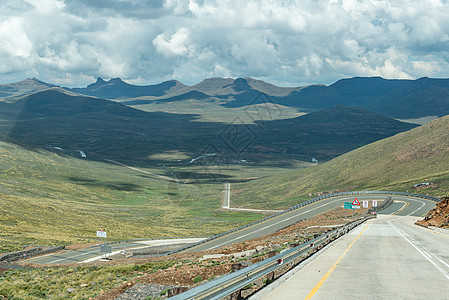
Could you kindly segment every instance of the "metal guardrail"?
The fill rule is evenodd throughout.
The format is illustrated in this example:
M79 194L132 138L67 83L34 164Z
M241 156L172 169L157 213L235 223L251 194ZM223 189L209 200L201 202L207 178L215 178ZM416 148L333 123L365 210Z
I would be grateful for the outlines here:
M224 232L199 242L171 251L163 255L169 255L178 253L187 250L191 248L208 242L226 235L228 235L246 228L254 225L268 220L289 212L298 209L315 202L325 199L335 197L345 196L352 195L395 195L426 199L432 201L439 202L441 199L425 195L411 193L390 191L354 191L348 192L334 193L317 197L314 198L293 206L283 211L266 217L255 221L237 228Z
M304 254L310 250L330 242L340 237L365 221L374 217L369 216L365 218L340 227L324 234L316 238L284 252L240 270L206 283L169 299L178 300L197 299L211 299L215 300L220 299L243 288L249 284L263 277ZM283 263L279 264L280 258Z
M391 196L390 196L376 207L372 207L367 210L370 212L378 212L383 210L390 206L393 202L393 200Z

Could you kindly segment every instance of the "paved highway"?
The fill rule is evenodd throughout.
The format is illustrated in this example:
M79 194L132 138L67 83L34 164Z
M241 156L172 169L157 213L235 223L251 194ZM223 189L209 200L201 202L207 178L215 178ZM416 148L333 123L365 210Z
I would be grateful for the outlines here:
M256 238L276 232L280 229L304 219L308 219L314 216L322 213L342 206L344 202L352 202L357 197L360 201L365 200L384 200L388 196L382 195L357 195L359 196L349 196L330 198L322 200L301 208L251 226L230 234L221 237L188 249L184 252L200 251L214 249L234 243L240 242L251 239ZM406 215L410 214L416 216L420 216L428 212L436 203L432 201L419 198L413 198L401 196L392 196L394 203L382 212L387 214L394 213L398 215Z
M64 264L73 263L88 262L101 259L102 255L99 245L74 251L67 250L56 253L45 255L21 261L22 263L43 264ZM113 248L111 250L113 255L123 250L127 250L160 245L168 245L190 243L196 243L204 238L190 238L188 239L173 239L157 240L139 241L109 245Z
M240 230L235 232L196 246L188 249L184 252L202 251L217 248L231 244L263 236L277 231L280 229L295 223L303 219L308 219L314 216L322 213L342 206L344 202L351 202L357 197L360 201L365 200L382 200L386 199L387 195L357 195L359 196L349 196L329 198L313 203L301 208ZM25 263L48 264L63 264L89 261L100 258L101 255L99 246L73 251L66 251L30 259L25 261ZM399 196L392 196L395 202L382 213L395 213L398 215L404 215L411 214L415 216L421 216L435 206L435 202L429 200ZM112 251L137 248L145 246L145 242L133 242L128 243L112 245Z
M414 225L415 221L420 218L411 216L381 215L376 219L366 222L347 235L338 240L308 264L299 270L291 277L285 281L281 279L266 290L253 297L252 299L338 299L449 299L449 293L449 230L436 229L432 230Z

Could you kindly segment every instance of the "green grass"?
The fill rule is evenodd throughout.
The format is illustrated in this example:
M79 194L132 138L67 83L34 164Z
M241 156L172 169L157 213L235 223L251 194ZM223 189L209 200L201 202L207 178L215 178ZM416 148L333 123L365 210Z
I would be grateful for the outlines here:
M236 108L227 108L221 105L223 101L204 101L193 99L185 100L173 102L164 102L154 101L154 103L139 105L132 105L131 107L149 112L155 112L159 111L168 113L181 114L192 114L200 116L195 121L202 122L218 122L230 124L235 123L237 119L239 123L248 124L252 124L258 120L272 120L293 118L306 114L295 108L278 105L276 109L270 108L269 110L265 109L258 110L256 106L248 106Z
M326 163L302 170L284 172L273 177L233 186L236 191L234 202L240 205L253 206L257 207L266 202L266 207L272 208L287 207L309 198L308 194L312 192L314 197L319 193L341 190L387 190L406 191L437 196L446 196L449 192L449 117L443 117L425 125L380 141L365 146L345 154ZM422 182L430 182L435 183L425 189L415 189L414 184Z
M223 183L206 183L178 184L120 166L60 156L43 150L32 151L10 143L0 142L0 205L2 209L0 216L0 250L5 251L17 250L26 245L34 244L45 245L55 245L94 241L96 229L102 227L107 229L110 240L116 240L150 237L208 235L216 234L259 218L258 214L222 211L221 207ZM164 175L170 175L167 168L161 170L153 169L146 170Z
M161 269L165 269L174 265L174 261L165 261L161 262L151 262L143 264L129 264L99 267L97 266L81 266L66 268L11 269L2 274L0 285L0 295L7 297L9 299L88 299L99 295L101 291L105 291L117 287L123 282L139 276L139 272L151 273ZM74 289L70 293L68 289Z

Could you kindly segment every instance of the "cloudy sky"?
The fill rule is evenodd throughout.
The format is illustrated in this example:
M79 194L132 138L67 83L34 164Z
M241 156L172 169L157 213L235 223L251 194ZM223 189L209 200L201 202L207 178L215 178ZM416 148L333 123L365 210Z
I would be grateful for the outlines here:
M380 76L387 78L449 77L449 3L445 0L326 0L189 0L1 0L0 5L0 83L19 81L28 77L36 77L44 81L65 86L84 86L95 81L95 77L112 78L119 77L133 84L152 84L175 78L186 84L195 84L208 77L253 77L283 86L299 86L312 83L330 84L341 78L359 76Z

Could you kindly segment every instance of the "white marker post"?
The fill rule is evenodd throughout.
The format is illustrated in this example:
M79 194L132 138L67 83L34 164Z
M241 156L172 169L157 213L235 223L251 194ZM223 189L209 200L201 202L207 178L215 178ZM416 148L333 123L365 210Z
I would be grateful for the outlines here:
M377 200L373 200L372 203L372 207L374 207L375 208L373 212L373 213L377 213L377 208L378 204Z
M99 239L100 249L100 251L101 253L104 248L104 246L107 236L106 230L105 232L103 228L99 228L101 229L97 231L97 236ZM103 241L103 245L102 243L101 241Z
M366 212L365 208L368 209L369 205L369 201L367 200L363 200L364 215L364 217L366 216Z

